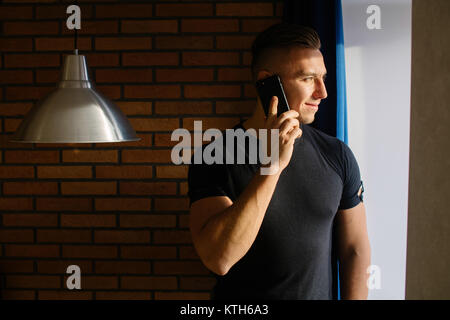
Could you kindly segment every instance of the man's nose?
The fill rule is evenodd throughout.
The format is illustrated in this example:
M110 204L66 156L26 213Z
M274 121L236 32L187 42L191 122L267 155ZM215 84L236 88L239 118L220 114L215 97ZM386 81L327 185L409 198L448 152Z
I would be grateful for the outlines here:
M322 79L318 79L316 82L316 89L314 93L314 98L317 99L324 99L328 96L324 81Z

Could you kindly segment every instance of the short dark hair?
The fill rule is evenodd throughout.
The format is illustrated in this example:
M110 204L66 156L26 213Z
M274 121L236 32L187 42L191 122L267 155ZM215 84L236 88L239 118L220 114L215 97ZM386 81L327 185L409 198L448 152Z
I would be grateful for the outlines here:
M252 63L251 67L254 78L256 78L256 72L262 61L265 53L270 50L274 49L296 47L308 48L320 50L321 44L320 39L317 32L312 28L300 25L288 23L280 23L271 26L257 35L252 45Z

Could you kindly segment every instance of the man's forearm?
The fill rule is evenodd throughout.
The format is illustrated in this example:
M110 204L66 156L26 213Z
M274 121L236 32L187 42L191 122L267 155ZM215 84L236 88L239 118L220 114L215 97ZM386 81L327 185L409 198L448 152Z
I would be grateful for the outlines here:
M216 273L223 274L245 255L253 243L257 235L279 178L279 173L274 175L261 175L258 173L252 179L248 186L235 202L228 208L224 211L212 217L201 231L200 236L205 241L197 241L201 246L200 250L207 256L211 267Z
M339 263L340 277L341 299L346 300L363 300L367 299L368 293L367 281L368 277L367 269L370 264L370 252L363 252L361 253L353 253L344 258L341 258Z

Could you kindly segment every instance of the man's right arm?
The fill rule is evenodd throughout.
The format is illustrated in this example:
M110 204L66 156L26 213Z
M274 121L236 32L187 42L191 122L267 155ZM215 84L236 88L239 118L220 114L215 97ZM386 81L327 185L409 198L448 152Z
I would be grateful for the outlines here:
M190 226L193 242L198 254L205 265L216 274L223 275L227 273L229 269L245 255L252 245L257 235L281 173L288 164L292 155L294 140L302 134L297 117L300 115L292 110L284 113L277 119L277 99L273 97L265 128L272 129L279 129L279 171L272 175L262 175L258 173L254 176L247 187L233 203L230 198L223 196L210 197L198 200L192 203L190 211Z
M226 274L230 268L246 254L256 238L279 177L279 173L272 175L265 175L256 174L247 187L234 203L226 196L204 198L194 202L191 207L190 214L190 225L192 237L196 250L206 267L215 273L221 275Z

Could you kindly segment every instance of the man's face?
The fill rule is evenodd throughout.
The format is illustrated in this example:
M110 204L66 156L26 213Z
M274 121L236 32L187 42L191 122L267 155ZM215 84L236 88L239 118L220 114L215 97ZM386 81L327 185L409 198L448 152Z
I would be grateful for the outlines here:
M280 57L285 58L281 61L277 62L278 66L278 73L281 79L290 108L300 113L301 118L301 122L308 124L313 122L315 114L318 110L321 100L327 98L327 93L324 82L326 71L322 54L319 50L294 47L287 50Z

